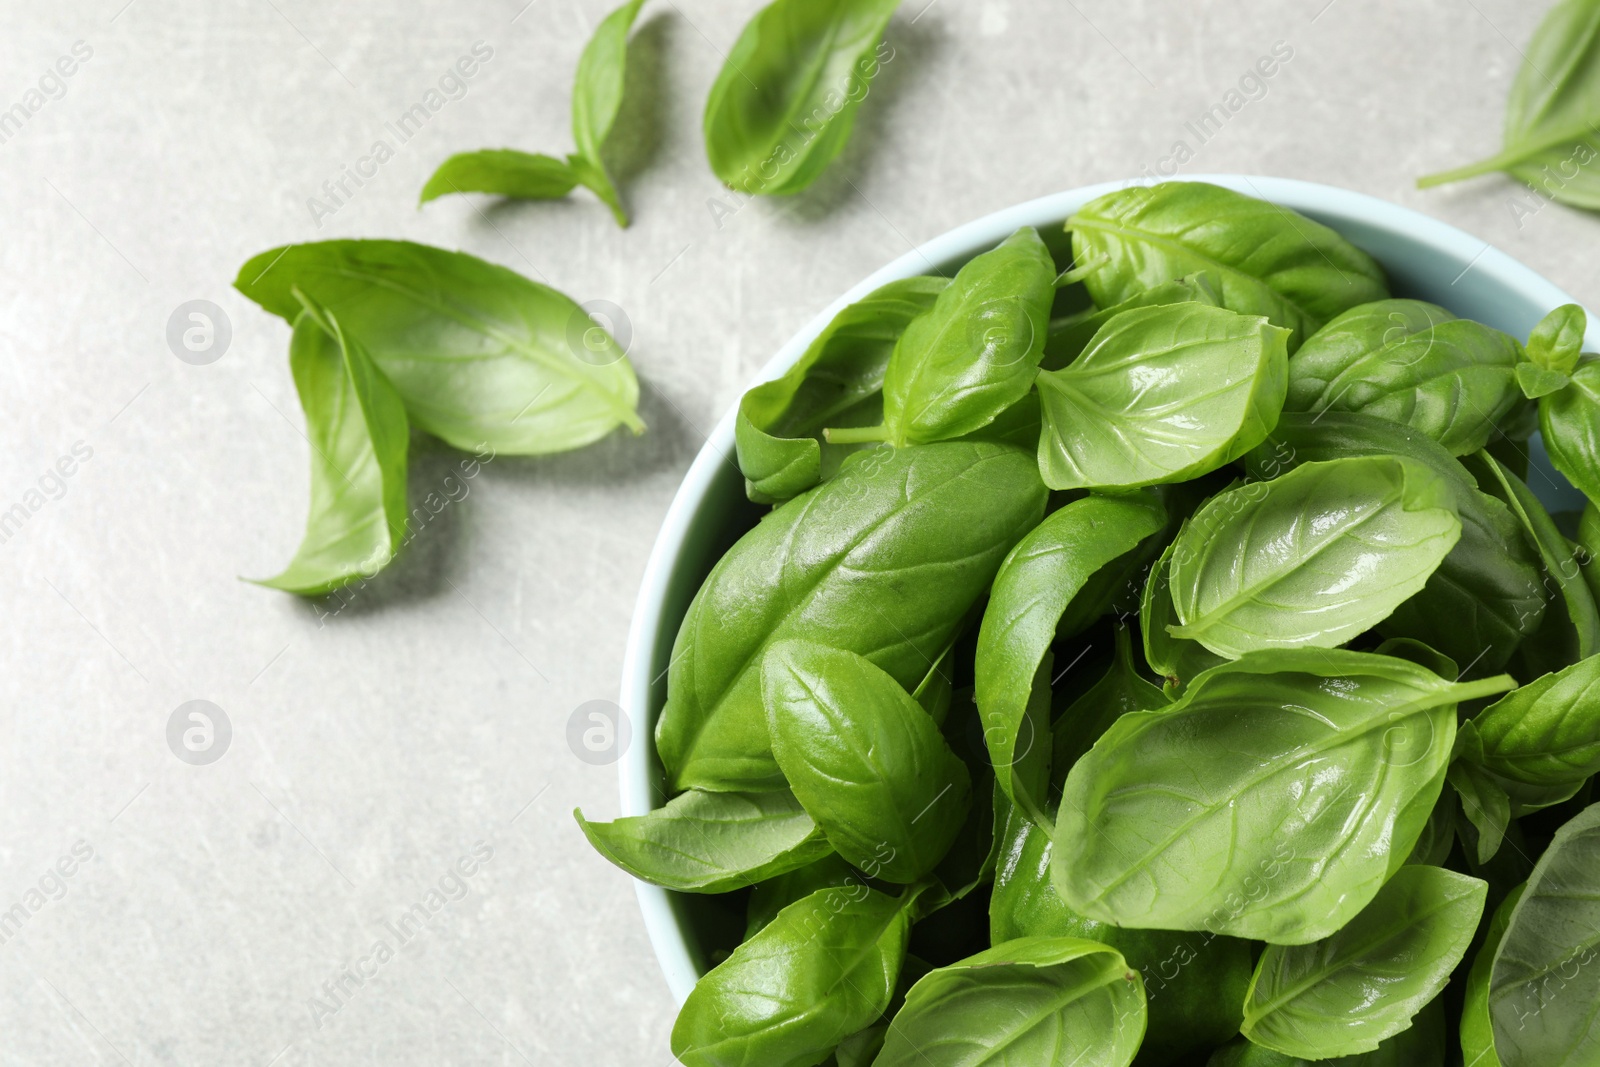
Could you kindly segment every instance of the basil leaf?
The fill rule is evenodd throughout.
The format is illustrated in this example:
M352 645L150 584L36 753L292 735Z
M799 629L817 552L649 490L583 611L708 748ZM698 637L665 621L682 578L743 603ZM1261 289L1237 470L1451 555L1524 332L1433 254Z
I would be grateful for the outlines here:
M1168 709L1124 715L1068 773L1055 834L1054 886L1069 906L1089 917L1127 927L1206 930L1283 944L1304 944L1330 935L1355 916L1410 853L1437 801L1455 737L1455 703L1507 690L1514 683L1506 677L1451 684L1407 660L1350 651L1309 649L1256 653L1205 672Z
M1463 841L1474 854L1479 865L1487 864L1498 852L1504 840L1512 815L1510 797L1493 776L1472 760L1455 760L1448 771L1448 781L1458 795L1462 812L1473 830L1473 835L1463 835ZM1462 726L1462 737L1467 735L1468 726Z
M1105 675L1066 709L1053 725L1052 767L1059 768L1062 775L1083 756L1114 722L1130 712L1158 710L1170 703L1162 691L1139 675L1133 665L1129 629L1119 625L1115 632L1113 661Z
M1021 540L1004 561L995 580L980 629L975 656L975 698L983 720L983 733L1001 791L1038 821L1048 822L1043 810L1048 773L1049 748L1044 741L1047 717L1027 715L1039 671L1062 615L1093 574L1163 527L1166 513L1152 495L1119 498L1090 496L1058 509ZM1031 728L1023 740L1025 719Z
M568 195L578 183L578 179L567 162L550 156L511 149L486 149L454 154L441 164L423 187L419 199L421 204L454 193L481 192L522 199L561 199Z
M1541 677L1503 697L1473 718L1473 725L1482 745L1481 764L1496 775L1534 786L1578 786L1600 771L1600 654Z
M1545 1067L1594 1063L1600 1056L1600 967L1595 966L1600 953L1600 804L1586 809L1561 828L1534 868L1522 896L1510 913L1505 934L1494 956L1489 985L1488 1004L1496 1051L1505 1067Z
M869 888L861 875L837 853L830 850L821 859L762 881L753 887L747 906L745 940L749 939L771 922L783 908L821 890L832 889L851 899L864 899Z
M1046 484L1056 489L1091 488L1125 489L1165 482L1185 481L1222 466L1259 444L1272 429L1283 406L1287 333L1261 319L1193 302L1127 311L1108 322L1070 366L1037 376L1046 429L1039 446L1039 462Z
M815 485L832 472L849 449L842 445L831 447L818 441L825 427L874 426L881 422L883 378L895 346L909 323L931 307L950 280L920 276L888 283L838 313L786 375L745 392L734 424L738 462L746 480L747 495L757 503L780 503Z
M1375 1050L1381 1042L1409 1028L1415 1015L1442 991L1473 938L1487 898L1486 882L1437 867L1409 865L1398 870L1367 907L1338 932L1316 943L1289 947L1268 944L1257 966L1246 1001L1241 1031L1252 1043L1314 1060Z
M1118 952L1096 942L1073 938L1024 938L1001 944L948 967L937 969L915 983L895 1019L874 1067L924 1067L929 1063L980 1065L1069 1062L1084 1067L1127 1067L1137 1052L1147 1024L1142 982Z
M929 873L950 848L971 804L971 783L966 766L953 754L933 720L893 678L858 654L793 639L769 645L761 663L761 688L774 755L793 791L842 857L871 876L891 882L910 883Z
M371 577L392 558L405 537L407 521L406 481L409 428L401 399L360 342L345 333L336 315L308 300L304 311L294 322L289 361L306 419L306 436L311 445L311 500L305 533L296 554L284 571L257 584L309 596L325 594L359 577Z
M1527 399L1536 400L1565 388L1571 383L1571 378L1566 374L1540 367L1532 363L1523 362L1517 365L1515 373L1518 386Z
M1563 202L1586 208L1600 207L1600 186L1586 170L1600 155L1600 82L1592 57L1600 31L1600 10L1589 0L1565 0L1549 10L1522 55L1524 61L1514 81L1507 105L1502 150L1484 161L1421 178L1418 188L1427 188L1501 170ZM1547 171L1560 173L1560 180L1550 180Z
M1277 648L1336 647L1378 623L1422 587L1459 539L1461 528L1444 478L1415 460L1374 456L1305 464L1269 483L1251 483L1213 498L1196 513L1175 542L1171 564L1172 597L1182 625L1169 629L1174 636L1196 640L1218 655L1235 658L1247 652Z
M403 241L337 240L282 247L260 254L243 266L234 286L265 309L292 322L300 310L292 291L296 287L339 319L345 331L362 342L398 392L414 425L459 448L514 454L536 454L569 450L594 442L622 424L639 433L644 427L636 412L639 385L622 349L570 298L511 271L467 255Z
M1225 661L1197 642L1172 636L1173 627L1180 625L1172 598L1170 568L1176 541L1168 545L1152 568L1141 593L1140 628L1146 662L1155 673L1162 676L1168 692L1175 692L1200 673Z
M1041 367L1047 370L1057 370L1071 363L1102 328L1118 315L1139 308L1192 302L1214 307L1223 307L1221 295L1209 274L1202 272L1140 291L1117 305L1105 309L1092 307L1069 316L1051 320Z
M1432 866L1441 866L1448 860L1456 839L1456 822L1459 811L1457 793L1448 785L1442 791L1407 861Z
M773 0L743 29L710 91L703 122L708 159L715 175L735 190L759 194L788 194L801 191L812 183L847 144L858 110L884 58L879 44L899 0Z
M896 898L871 890L861 901L841 897L836 890L821 890L783 909L774 920L699 980L683 1005L671 1034L671 1049L685 1067L813 1067L847 1037L875 1022L888 1004L906 952L911 894Z
M1495 911L1469 971L1465 987L1465 1001L1460 1026L1460 1041L1465 1063L1473 1067L1504 1067L1495 1051L1491 1019L1489 1013L1488 996L1492 962L1506 931L1511 913L1524 892L1525 886L1518 886L1501 903Z
M1552 310L1534 328L1525 347L1525 353L1529 362L1538 368L1562 375L1569 375L1578 365L1587 328L1587 314L1578 304L1567 304Z
M1600 360L1591 358L1581 363L1572 373L1567 386L1543 397L1539 402L1540 430L1552 465L1590 500L1600 500Z
M672 652L667 701L657 725L657 746L672 788L737 789L780 785L783 779L770 751L767 720L760 693L759 665L766 646L787 638L808 638L864 655L904 687L915 686L955 635L970 607L986 592L1006 553L1042 516L1046 494L1030 456L1016 449L983 443L950 442L901 450L879 450L858 456L829 481L781 506L735 544L714 568L688 610Z
M575 79L572 103L572 128L577 151L569 159L574 176L610 207L618 224L626 228L628 219L614 185L602 161L602 148L611 131L622 103L625 83L627 38L645 0L629 0L602 20L580 57Z
M1253 1044L1242 1038L1220 1050L1208 1061L1206 1067L1445 1067L1447 1035L1443 998L1437 998L1418 1014L1412 1026L1383 1042L1372 1052L1314 1060L1288 1055ZM1468 1060L1469 1067L1497 1067L1486 1063Z
M1382 269L1372 258L1331 229L1280 206L1203 182L1170 182L1115 191L1085 205L1068 222L1077 264L1104 263L1083 279L1098 307L1115 305L1170 280L1202 271L1209 272L1222 294L1223 306L1241 314L1261 316L1290 331L1289 352L1339 312L1389 296Z
M755 793L713 793L690 789L646 816L621 818L609 823L591 823L576 809L574 815L590 843L607 859L640 880L684 892L719 893L742 887L811 864L832 851L829 844L795 796L786 791Z
M1537 631L1546 607L1538 558L1524 540L1519 522L1502 502L1479 491L1471 474L1441 447L1415 430L1361 414L1331 411L1313 415L1286 412L1268 441L1246 457L1246 467L1253 477L1274 478L1299 463L1363 456L1397 455L1423 463L1443 478L1462 528L1461 538L1419 592L1404 602L1378 626L1383 635L1413 637L1485 675L1503 667L1523 638Z
M1484 448L1520 398L1515 373L1522 352L1515 339L1493 328L1455 316L1443 308L1417 300L1383 300L1345 311L1308 339L1289 362L1286 410L1314 413L1330 410L1360 412L1416 428L1456 456Z
M977 432L1030 392L1043 348L1054 290L1054 262L1036 231L1025 226L996 248L966 263L927 313L909 323L889 360L883 388L884 428L889 442L897 446L947 439ZM848 439L834 433L832 440Z

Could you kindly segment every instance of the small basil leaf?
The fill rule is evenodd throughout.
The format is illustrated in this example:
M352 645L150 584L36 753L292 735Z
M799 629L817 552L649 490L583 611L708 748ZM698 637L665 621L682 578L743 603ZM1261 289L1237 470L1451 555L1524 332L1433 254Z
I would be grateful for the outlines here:
M1572 373L1570 383L1564 388L1543 397L1539 402L1540 430L1552 465L1592 501L1600 501L1600 358L1583 361Z
M1490 327L1457 317L1439 306L1415 300L1383 300L1345 311L1308 339L1289 362L1286 410L1314 413L1330 410L1359 412L1414 427L1456 456L1476 451L1499 433L1497 428L1519 400L1516 372L1521 353L1516 339Z
M1287 333L1262 319L1194 302L1126 311L1106 323L1072 365L1037 376L1046 427L1039 446L1039 462L1046 484L1056 489L1091 488L1123 489L1191 479L1232 461L1261 442L1275 425L1284 400Z
M880 44L899 0L774 0L745 26L710 91L703 122L708 159L715 175L733 189L755 194L788 194L801 191L813 182L846 145L858 111L884 58Z
M834 1054L836 1067L871 1067L882 1048L887 1035L889 1023L880 1022L844 1039L836 1049Z
M1519 388L1528 399L1536 400L1561 390L1571 383L1571 379L1567 374L1525 362L1516 365L1516 380Z
M1439 867L1448 860L1456 839L1456 821L1459 811L1459 802L1455 790L1448 786L1443 789L1407 862Z
M1243 1037L1220 1050L1207 1062L1206 1067L1446 1067L1448 1038L1443 997L1435 999L1418 1014L1412 1026L1384 1041L1372 1052L1315 1060L1288 1055L1253 1044ZM1468 1067L1499 1067L1492 1064L1468 1059Z
M883 449L858 456L829 481L781 506L731 548L712 570L684 617L671 657L667 699L657 726L656 745L673 788L772 788L784 780L771 754L767 719L760 692L760 662L767 645L789 638L813 639L864 655L904 687L915 687L961 626L969 609L987 591L1007 552L1043 515L1046 493L1031 457L1016 449L983 443L950 442L899 450Z
M1113 662L1103 677L1073 702L1054 723L1051 765L1064 778L1066 771L1084 755L1112 724L1126 714L1136 711L1151 711L1164 707L1170 702L1163 692L1138 674L1133 664L1129 629L1125 625L1116 628Z
M1525 349L1528 361L1538 368L1562 375L1569 375L1578 365L1587 328L1587 314L1579 304L1567 304L1554 309L1539 322L1531 333Z
M1460 1025L1460 1040L1465 1063L1474 1067L1504 1067L1495 1051L1492 1025L1489 1012L1488 997L1492 962L1506 931L1511 915L1526 886L1518 886L1501 903L1494 913L1467 976L1463 1012Z
M831 889L843 895L842 899L864 899L869 888L861 875L836 852L829 851L825 856L809 864L767 879L754 886L747 906L745 940L752 937L774 919L783 908L820 890Z
M455 154L444 161L426 183L420 195L420 202L425 203L444 195L471 192L481 192L522 199L559 199L568 195L577 184L578 179L566 162L549 156L510 149L486 149Z
M1245 1004L1242 1032L1251 1042L1291 1055L1315 1059L1373 1051L1381 1042L1410 1027L1413 1017L1442 991L1470 944L1485 906L1487 883L1437 867L1410 865L1402 867L1359 914L1338 932L1316 943L1288 947L1268 944L1259 960Z
M761 689L774 755L792 789L840 855L871 877L909 884L930 872L948 850L962 826L971 800L971 781L965 764L952 752L933 720L892 677L858 654L793 639L768 646L761 664Z
M886 284L839 312L786 375L745 392L735 422L736 453L750 499L759 503L780 503L815 485L837 468L846 446L829 447L819 440L824 427L874 426L881 422L883 378L894 348L909 323L932 307L949 279L919 276Z
M1482 745L1481 764L1496 775L1534 786L1578 786L1600 771L1600 654L1543 676L1505 696L1472 719Z
M1086 205L1068 221L1076 263L1106 262L1084 279L1096 305L1108 308L1168 281L1201 271L1209 272L1222 295L1223 306L1241 314L1261 316L1292 332L1287 345L1291 352L1330 319L1349 308L1389 296L1383 272L1374 260L1333 230L1278 205L1205 183L1172 182L1114 191Z
M361 341L401 396L412 424L461 449L537 455L583 447L623 424L638 434L644 427L637 414L638 382L622 348L570 297L470 255L408 242L381 240L336 240L282 247L258 255L243 266L234 286L263 308L292 322L301 308L292 291L297 288L338 318L345 332Z
M1510 913L1505 934L1494 956L1489 984L1488 1003L1496 1050L1504 1067L1544 1067L1595 1063L1600 1057L1600 948L1600 804L1585 809L1560 829L1534 868L1523 894Z
M1064 611L1093 574L1163 527L1166 513L1152 494L1120 498L1088 496L1055 512L1021 540L1004 561L994 583L980 629L975 657L975 698L983 720L983 733L1001 790L1033 817L1043 822L1049 750L1043 735L1047 720L1026 714L1037 685L1035 680ZM1025 719L1033 729L1024 731Z
M289 361L306 419L306 436L311 445L311 503L304 536L293 560L281 574L257 583L304 595L321 595L360 577L371 577L392 558L405 537L407 518L406 481L409 428L401 399L360 342L347 334L334 314L310 302L294 324Z
M757 793L711 793L691 789L646 816L622 818L608 823L591 823L577 810L574 815L590 843L612 863L645 882L684 892L719 893L743 887L813 863L832 851L820 830L793 795L785 791Z
M905 955L911 894L896 898L871 890L860 900L841 898L835 890L821 890L783 909L774 920L698 981L681 1009L671 1034L671 1049L685 1067L812 1067L822 1061L842 1040L874 1023L889 1003Z
M1447 779L1459 797L1461 812L1472 829L1476 841L1462 839L1474 852L1477 864L1489 864L1502 845L1512 816L1510 796L1489 773L1473 762L1459 760L1451 764Z
M580 57L575 79L572 103L572 128L577 151L569 160L574 176L610 207L618 224L626 228L628 219L614 185L602 162L602 149L621 107L625 83L627 38L645 0L629 0L602 20Z
M1455 738L1455 703L1507 690L1515 683L1507 677L1453 684L1406 660L1338 649L1259 652L1205 672L1168 708L1122 716L1068 774L1056 830L1053 884L1069 906L1088 916L1125 927L1204 930L1283 944L1305 944L1332 934L1363 908L1413 849L1438 798Z
M1190 680L1202 672L1225 661L1197 642L1173 636L1171 630L1179 623L1172 597L1170 571L1175 542L1168 545L1152 568L1141 593L1140 628L1146 664L1164 679L1164 687L1169 693L1178 691Z
M1041 369L1057 370L1072 363L1100 329L1121 313L1138 308L1193 302L1215 307L1223 307L1221 295L1209 274L1202 272L1140 291L1121 303L1109 308L1091 308L1050 322Z
M1196 640L1218 655L1230 658L1269 648L1336 647L1383 620L1402 602L1420 589L1459 540L1461 528L1444 478L1411 459L1374 456L1305 464L1269 483L1251 483L1213 498L1193 516L1175 543L1170 567L1173 598L1181 625L1170 629L1174 636Z
M1094 941L1072 938L1024 938L1004 943L923 977L912 988L891 1026L875 1067L924 1067L929 1063L998 1067L1008 1064L1069 1062L1084 1067L1127 1067L1137 1053L1146 1028L1145 994L1139 977L1116 951Z

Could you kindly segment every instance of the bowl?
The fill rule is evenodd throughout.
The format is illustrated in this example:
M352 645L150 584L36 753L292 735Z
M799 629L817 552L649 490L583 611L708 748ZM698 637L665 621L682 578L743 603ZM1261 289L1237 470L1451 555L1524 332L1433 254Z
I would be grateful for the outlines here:
M620 703L633 726L635 741L619 764L622 815L639 816L662 804L662 773L653 747L654 725L665 699L667 669L678 627L693 596L717 559L752 524L759 511L744 498L743 480L734 457L734 409L723 415L691 466L669 508L647 564L626 644ZM1243 175L1199 175L1185 180L1209 182L1288 207L1332 228L1376 258L1387 269L1394 295L1425 299L1524 339L1546 312L1573 300L1554 284L1482 240L1417 212L1359 193L1304 181ZM1024 226L1057 231L1078 208L1102 194L1146 182L1126 181L1089 186L1044 197L985 216L939 236L876 271L823 310L781 348L750 385L783 375L840 310L887 282L936 271L948 273ZM707 945L720 918L699 898L691 898L640 882L635 885L648 934L673 996L681 1004L707 966ZM1536 438L1530 462L1550 477L1531 479L1552 511L1583 507L1583 498L1552 470ZM1592 326L1587 341L1592 349L1600 335L1600 326Z

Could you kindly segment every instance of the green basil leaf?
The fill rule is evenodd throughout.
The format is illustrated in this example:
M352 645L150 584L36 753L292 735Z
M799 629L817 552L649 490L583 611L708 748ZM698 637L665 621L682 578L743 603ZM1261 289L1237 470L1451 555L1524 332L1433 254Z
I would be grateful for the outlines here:
M1221 295L1209 273L1201 272L1140 291L1117 305L1104 309L1092 307L1050 322L1041 369L1057 370L1072 363L1100 330L1119 314L1138 308L1194 302L1214 307L1223 307Z
M311 445L311 500L305 533L296 554L282 573L257 583L308 596L325 594L359 577L371 577L394 556L406 535L407 515L406 481L409 428L401 399L360 342L346 333L334 313L311 302L294 323L290 352L291 369L306 418L306 436Z
M1274 426L1283 405L1287 333L1262 319L1192 302L1131 310L1109 321L1072 365L1037 376L1046 429L1039 446L1039 462L1046 484L1056 489L1091 488L1123 489L1191 479L1232 461L1261 442Z
M753 887L747 906L745 940L752 937L774 919L783 908L821 890L834 889L852 899L864 899L869 888L861 875L836 852L830 851L819 860L762 881Z
M1072 938L1024 938L999 945L950 966L935 970L915 983L893 1022L875 1067L925 1067L927 1063L958 1064L968 1067L1067 1062L1084 1067L1127 1067L1138 1051L1147 1024L1143 983L1118 952L1096 942Z
M1173 636L1171 630L1179 624L1172 597L1170 571L1176 540L1168 545L1152 568L1141 593L1140 628L1145 659L1151 670L1163 678L1167 692L1176 692L1200 673L1225 661L1197 642Z
M1175 542L1171 565L1172 598L1182 625L1170 629L1174 636L1196 640L1218 655L1231 658L1262 649L1338 646L1385 619L1402 602L1420 590L1459 540L1461 529L1445 479L1420 463L1399 457L1372 456L1305 464L1269 483L1252 483L1216 496L1196 513Z
M754 793L713 793L690 789L646 816L621 818L609 823L591 823L577 810L574 814L589 842L607 859L640 880L683 892L718 893L741 888L815 862L832 851L827 840L793 794L786 791Z
M1444 479L1462 528L1460 539L1419 593L1404 602L1378 627L1382 634L1415 638L1484 675L1503 668L1522 639L1537 631L1546 607L1539 560L1523 536L1520 524L1503 502L1480 492L1470 472L1438 445L1416 430L1361 414L1329 411L1313 415L1286 412L1268 441L1244 459L1252 477L1273 479L1297 464L1361 456L1399 455L1425 464Z
M997 247L970 260L939 295L932 309L907 325L889 361L883 387L884 429L890 443L899 446L954 438L980 430L1030 392L1043 348L1054 290L1055 265L1037 231L1025 226Z
M1079 697L1062 713L1053 726L1052 767L1058 769L1061 776L1085 754L1110 726L1124 715L1136 711L1151 711L1167 706L1169 700L1162 691L1139 675L1133 664L1129 628L1118 625L1114 637L1115 646L1113 662L1103 677Z
M1522 896L1510 913L1506 930L1492 963L1488 1000L1495 1047L1504 1067L1548 1067L1596 1063L1600 1058L1600 938L1600 804L1586 809L1561 828L1534 868Z
M835 1050L835 1067L870 1067L880 1053L887 1035L889 1023L880 1022L844 1039Z
M1498 852L1504 840L1512 816L1510 796L1491 775L1471 760L1457 760L1451 764L1447 779L1459 797L1461 811L1472 828L1476 840L1463 840L1473 850L1479 866L1489 863ZM1468 727L1462 726L1463 734Z
M1165 511L1152 494L1119 498L1090 496L1057 510L1023 538L1005 559L995 580L980 629L975 657L975 698L983 720L984 736L1001 790L1037 820L1043 822L1049 750L1044 737L1048 719L1026 715L1040 669L1064 611L1094 573L1132 549L1165 525Z
M761 688L774 755L793 791L841 856L873 878L909 884L930 872L947 852L961 828L971 801L971 782L966 766L951 750L930 715L890 676L859 654L792 639L767 646L761 665Z
M1517 341L1499 330L1455 316L1441 307L1420 301L1388 299L1360 306L1339 315L1305 342L1289 362L1286 410L1314 413L1330 410L1360 412L1416 428L1456 456L1484 448L1520 398L1515 373L1522 353Z
M1563 0L1549 10L1525 50L1519 50L1524 59L1508 99L1502 150L1487 160L1422 178L1417 186L1425 188L1503 170L1561 201L1588 208L1600 207L1600 183L1585 169L1600 156L1600 72L1591 60L1600 34L1600 10L1589 0Z
M1402 867L1344 928L1317 943L1295 946L1267 945L1257 966L1245 1004L1242 1032L1251 1042L1291 1055L1314 1059L1374 1051L1381 1042L1409 1028L1415 1015L1442 991L1470 945L1484 907L1488 885L1481 880L1436 867L1410 865Z
M428 180L420 194L420 203L426 203L444 195L471 192L481 192L522 199L562 199L578 184L578 178L566 162L549 156L510 149L485 149L455 154L445 160Z
M1562 375L1569 375L1578 366L1587 329L1587 314L1579 304L1567 304L1554 309L1536 325L1529 338L1525 350L1528 361L1538 368Z
M880 41L899 0L774 0L748 23L730 51L707 100L703 123L708 159L715 175L733 189L755 194L788 194L801 191L812 183L847 144L858 110L884 57Z
M873 890L857 901L828 888L784 908L773 921L700 979L683 1005L671 1034L671 1049L685 1067L814 1067L847 1037L874 1023L889 1003L905 954L912 896L892 897Z
M1465 987L1465 1001L1460 1026L1461 1047L1465 1063L1471 1067L1504 1067L1495 1051L1488 997L1492 962L1506 931L1511 913L1524 892L1525 886L1518 886L1501 903L1494 913L1486 932L1485 939L1478 951L1469 971Z
M1540 430L1552 465L1591 500L1600 500L1600 359L1587 359L1574 370L1566 387L1543 397L1539 402Z
M339 319L345 331L362 342L398 392L413 424L459 448L517 454L559 452L592 443L621 425L643 432L637 412L638 382L622 348L566 295L469 255L402 241L337 240L281 247L258 255L243 266L234 286L265 309L292 322L300 310L292 291L296 287Z
M1529 400L1536 400L1565 388L1571 383L1571 379L1567 374L1542 367L1532 363L1524 362L1517 365L1515 373L1518 387Z
M620 109L624 92L628 35L645 0L629 0L602 20L580 57L575 79L572 103L572 129L577 150L569 160L575 177L607 204L619 225L626 227L629 221L619 196L602 160L602 149Z
M1389 296L1383 271L1372 258L1331 229L1280 206L1203 182L1170 182L1112 192L1084 206L1068 222L1077 264L1103 263L1084 279L1096 305L1107 308L1170 280L1203 271L1210 273L1222 295L1223 306L1241 314L1262 316L1292 332L1287 344L1290 351L1341 311Z
M776 509L720 559L688 610L672 652L667 701L657 725L657 745L672 788L737 789L781 785L782 777L772 755L758 674L765 647L785 638L813 639L863 655L905 687L915 687L955 635L969 609L987 590L1008 550L1042 517L1046 494L1031 457L1016 449L982 443L951 442L900 450L882 449L854 457L833 479Z
M746 480L747 495L757 503L780 503L815 485L833 472L848 449L844 445L830 446L819 440L825 427L875 426L882 421L882 386L892 351L909 323L931 308L950 280L921 276L888 283L838 313L786 375L748 390L741 400L734 429L739 464Z
M1407 862L1439 867L1448 860L1456 839L1456 822L1459 811L1459 802L1455 790L1447 785L1442 791Z
M1505 691L1514 684L1508 676L1454 684L1402 659L1336 649L1254 653L1201 674L1172 707L1121 717L1068 774L1055 835L1054 885L1069 906L1088 916L1125 927L1204 930L1283 944L1305 944L1332 934L1363 908L1412 850L1437 802L1456 733L1455 703Z
M1534 786L1577 786L1600 771L1600 654L1541 677L1503 697L1472 719L1482 744L1482 765L1497 775Z
M1412 1026L1380 1044L1375 1051L1312 1061L1282 1053L1253 1044L1242 1038L1221 1049L1207 1062L1206 1067L1446 1067L1447 1059L1446 1015L1442 998L1437 998L1420 1012ZM1498 1067L1469 1060L1469 1067Z

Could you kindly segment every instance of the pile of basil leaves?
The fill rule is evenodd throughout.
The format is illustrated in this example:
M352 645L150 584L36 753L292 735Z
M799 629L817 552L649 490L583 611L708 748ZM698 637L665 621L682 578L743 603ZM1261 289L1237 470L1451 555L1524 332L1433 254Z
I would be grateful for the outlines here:
M1600 759L1600 616L1589 548L1600 548L1600 511L1552 516L1530 488L1530 434L1539 429L1555 469L1600 501L1600 360L1581 355L1584 313L1561 307L1523 341L1430 304L1392 297L1379 264L1332 230L1275 205L1200 183L1119 190L1082 208L1055 249L1026 227L949 278L919 277L888 284L839 314L788 375L749 391L738 412L738 457L752 500L775 506L717 562L681 623L655 738L670 801L647 816L581 825L603 855L641 880L696 895L711 965L681 1009L671 1047L686 1067L1131 1064L1576 1067L1600 1062L1600 812L1588 803Z

